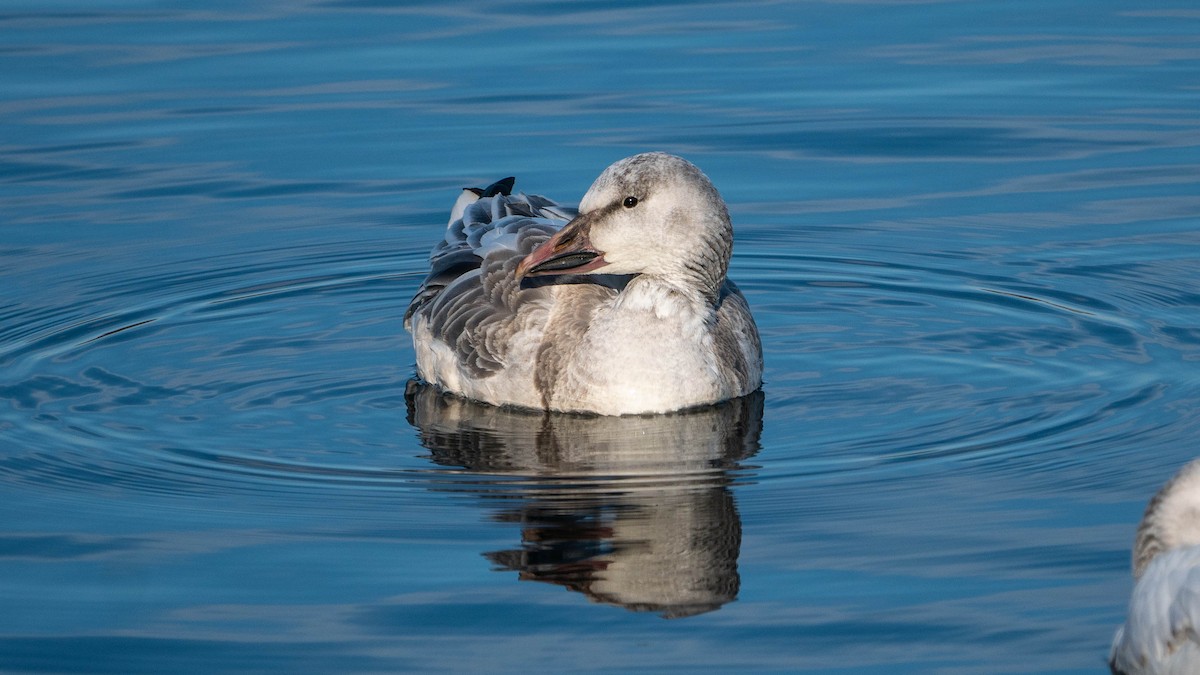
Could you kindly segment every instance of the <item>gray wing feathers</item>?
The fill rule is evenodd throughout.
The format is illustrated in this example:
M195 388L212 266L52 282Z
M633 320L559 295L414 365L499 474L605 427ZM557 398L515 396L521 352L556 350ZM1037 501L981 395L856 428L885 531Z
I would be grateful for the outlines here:
M515 269L520 260L559 229L576 211L539 196L497 194L466 205L461 216L448 226L444 239L436 245L430 257L430 271L408 307L404 326L411 331L413 318L418 315L426 322L434 338L452 347L463 365L476 377L486 377L503 368L505 355L512 336L537 319L531 305L548 296L547 288L522 288L515 276Z
M737 397L757 390L761 383L763 364L759 336L747 302L735 284L727 279L721 290L713 333L717 354L723 357L718 361L729 382L735 383Z

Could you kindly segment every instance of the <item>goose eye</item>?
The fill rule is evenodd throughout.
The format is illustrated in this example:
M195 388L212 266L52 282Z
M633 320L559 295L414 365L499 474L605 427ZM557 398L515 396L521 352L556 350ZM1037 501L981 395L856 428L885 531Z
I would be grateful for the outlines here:
M632 208L636 206L639 201L636 197L629 196L624 199L623 204L624 208Z

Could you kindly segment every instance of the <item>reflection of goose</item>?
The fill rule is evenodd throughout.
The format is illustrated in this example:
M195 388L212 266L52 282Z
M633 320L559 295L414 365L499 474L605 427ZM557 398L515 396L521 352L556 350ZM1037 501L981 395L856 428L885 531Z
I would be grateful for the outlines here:
M437 464L466 468L482 474L504 474L504 482L478 481L458 488L495 500L497 520L521 524L521 547L485 554L499 569L518 571L521 579L559 584L601 602L675 618L711 611L736 598L739 586L737 563L742 532L728 473L757 450L762 418L762 396L760 392L715 406L667 415L614 417L529 412L476 404L413 381L408 388L409 415Z
M676 410L746 395L761 385L762 360L758 332L743 296L725 277L732 249L732 229L725 204L706 176L687 160L661 153L646 153L622 160L605 169L585 195L578 212L538 196L510 195L510 179L483 190L468 190L456 205L446 235L431 255L431 270L408 308L405 327L412 331L420 376L444 389L484 402L566 411L587 411L613 415Z
M1135 584L1129 607L1127 621L1116 633L1110 658L1112 672L1126 675L1141 674L1200 674L1200 459L1187 465L1151 499L1138 529L1133 554Z

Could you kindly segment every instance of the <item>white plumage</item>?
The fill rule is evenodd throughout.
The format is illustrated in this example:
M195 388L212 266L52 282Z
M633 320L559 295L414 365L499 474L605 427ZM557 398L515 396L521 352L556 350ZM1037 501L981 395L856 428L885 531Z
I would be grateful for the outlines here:
M610 415L663 412L719 402L751 393L761 386L762 360L758 332L742 293L725 278L732 247L732 229L724 202L707 177L688 161L662 153L645 153L608 166L585 195L577 211L535 195L510 195L511 178L483 190L470 190L456 203L445 238L432 252L430 272L407 310L406 327L412 332L420 377L446 390L486 403Z
M1200 674L1200 510L1200 459L1188 464L1159 491L1149 503L1138 530L1133 553L1135 582L1125 624L1116 631L1110 656L1110 667L1113 673L1123 675Z

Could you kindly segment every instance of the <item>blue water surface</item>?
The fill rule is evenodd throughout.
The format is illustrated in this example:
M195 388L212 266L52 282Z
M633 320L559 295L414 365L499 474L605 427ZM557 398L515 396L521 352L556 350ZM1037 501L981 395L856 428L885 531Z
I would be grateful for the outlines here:
M0 671L18 673L412 672L416 671L990 673L1100 673L1131 588L1128 548L1146 500L1199 447L1200 415L1200 13L1191 2L540 2L100 2L28 0L0 3L0 555ZM414 382L414 355L401 319L460 188L515 174L518 188L573 204L609 162L646 149L680 153L704 168L728 201L737 233L731 274L749 298L763 336L767 379L761 396L683 415L611 419L531 415L451 400Z

